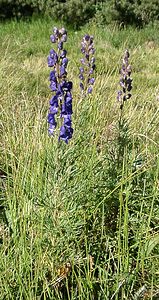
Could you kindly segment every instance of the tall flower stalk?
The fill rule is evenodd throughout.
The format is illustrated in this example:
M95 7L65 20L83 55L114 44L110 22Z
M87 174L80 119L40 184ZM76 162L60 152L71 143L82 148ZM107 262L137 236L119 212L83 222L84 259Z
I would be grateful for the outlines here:
M84 95L92 93L93 85L95 81L95 79L93 76L94 71L95 67L95 59L94 55L95 51L94 44L94 37L87 34L83 37L81 44L81 51L83 55L83 58L79 61L81 61L81 65L79 69L80 73L79 74L80 82L80 86L82 94L84 94Z
M51 42L57 45L57 51L51 48L48 58L48 66L53 69L50 72L50 88L53 93L52 97L50 101L50 107L48 117L49 128L48 130L50 135L54 135L57 125L58 117L61 121L61 125L59 135L59 140L63 140L67 143L72 137L73 132L72 123L72 92L71 94L72 86L72 82L67 80L67 67L68 63L67 52L63 47L63 45L67 40L67 33L65 28L57 29L59 28L54 27L52 36L50 36Z
M120 71L120 85L122 89L118 91L117 100L119 101L120 105L120 109L122 110L124 106L125 101L126 101L131 98L132 80L130 77L131 75L131 65L129 63L129 55L130 57L128 50L126 50L124 54L122 65L122 67Z
M126 50L123 57L122 63L122 67L120 71L120 84L121 90L118 91L117 100L119 101L120 105L120 116L119 120L118 147L118 167L122 164L124 155L125 147L129 147L129 150L131 145L128 133L128 126L127 122L123 117L123 111L124 105L127 100L131 98L132 94L131 95L132 85L131 70L131 66L129 63L129 55L130 57L128 50Z

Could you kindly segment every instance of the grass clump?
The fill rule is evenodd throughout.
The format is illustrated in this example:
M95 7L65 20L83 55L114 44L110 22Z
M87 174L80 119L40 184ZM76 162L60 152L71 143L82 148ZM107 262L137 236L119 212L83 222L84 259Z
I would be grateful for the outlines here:
M121 30L87 25L77 33L70 31L67 47L69 59L68 71L70 78L74 83L73 112L74 135L68 145L58 143L47 135L47 125L48 103L50 96L48 88L48 70L46 66L46 56L50 49L49 35L52 22L36 21L31 23L13 22L0 25L1 49L1 87L0 91L2 116L1 121L2 132L1 137L1 185L2 189L0 207L0 253L0 299L147 299L158 299L159 295L158 271L159 239L158 227L159 215L159 195L158 116L159 104L157 99L158 91L159 42L155 27L146 27L139 31L132 28ZM78 62L81 57L77 46L86 31L93 35L96 42L96 79L92 95L88 95L84 100L78 102ZM119 132L120 108L116 100L122 55L126 48L130 48L130 56L133 78L133 97L125 103Z

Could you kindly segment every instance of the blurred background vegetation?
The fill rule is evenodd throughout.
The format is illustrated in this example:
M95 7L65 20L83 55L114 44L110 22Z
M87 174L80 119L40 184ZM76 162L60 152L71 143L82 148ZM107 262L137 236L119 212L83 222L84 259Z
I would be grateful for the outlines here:
M107 24L112 22L116 22L123 25L128 24L132 24L141 27L144 25L159 19L159 7L158 0L104 0L106 1L98 0L87 0L89 1L81 0L0 0L0 19L2 20L15 17L16 18L24 18L30 16L42 15L51 16L55 20L59 20L71 25L75 28L77 28L93 18L101 25Z

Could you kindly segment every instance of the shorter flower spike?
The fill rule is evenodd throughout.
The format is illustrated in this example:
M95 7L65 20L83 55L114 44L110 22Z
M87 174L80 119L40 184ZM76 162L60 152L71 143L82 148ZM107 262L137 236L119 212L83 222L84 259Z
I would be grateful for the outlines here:
M130 57L128 50L126 50L124 54L123 60L122 67L120 71L120 76L121 74L120 81L120 85L122 89L118 91L117 99L120 103L120 109L123 109L124 103L126 101L132 97L131 92L130 92L132 88L132 78L130 78L131 74L131 67L129 63L129 55Z
M92 87L95 81L93 74L95 67L95 59L94 55L95 51L94 46L94 37L87 34L83 37L81 44L81 51L84 57L80 60L82 65L79 69L80 88L83 95L92 93L93 87Z

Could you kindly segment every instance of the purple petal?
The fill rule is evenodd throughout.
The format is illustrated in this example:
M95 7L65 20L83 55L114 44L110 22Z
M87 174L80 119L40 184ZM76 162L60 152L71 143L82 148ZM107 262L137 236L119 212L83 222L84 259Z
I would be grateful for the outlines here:
M54 27L53 30L54 34L58 35L59 33L59 31L57 27Z
M84 68L82 67L79 68L80 72L80 73L84 73Z
M65 67L65 66L62 65L60 68L60 77L61 77L67 74Z
M57 89L57 82L55 81L51 81L50 85L50 89L53 91L56 91Z
M91 78L90 80L89 78L89 84L93 85L95 81L95 78Z
M84 37L85 42L86 41L89 41L90 39L90 37L87 33Z
M122 93L121 89L119 92L118 90L117 100L120 101L121 99Z
M55 71L53 69L50 73L50 82L51 80L55 81L56 79Z
M84 86L83 83L80 83L80 86L81 90L84 90Z
M49 135L53 135L56 127L55 125L50 124L48 129Z
M68 62L68 57L67 59L66 57L62 59L62 64L65 68L67 66Z
M61 38L62 43L63 42L66 42L67 40L67 34L63 34Z
M84 78L83 74L80 74L79 77L81 80L84 80Z
M49 113L48 116L48 123L49 123L55 126L56 128L56 124L57 124L55 119L55 115L51 113Z
M73 129L71 127L67 127L64 125L62 126L61 126L60 130L59 141L61 139L65 141L67 144L68 142L68 140L72 138L73 133Z
M93 87L89 87L87 91L88 94L91 94L93 89L91 88Z
M61 35L67 34L67 32L65 28L64 27L60 29L59 32Z
M61 40L58 44L58 49L61 50L63 49L63 42Z
M56 43L56 36L55 35L51 35L50 38L50 39L52 43Z
M53 104L58 103L58 100L56 95L54 95L50 100L50 105L55 105Z
M81 63L85 65L85 59L83 57L81 60L80 58Z
M54 58L53 60L49 55L47 59L48 63L48 67L53 67L55 64Z
M62 58L66 57L67 53L67 52L64 48L61 53L60 58Z

